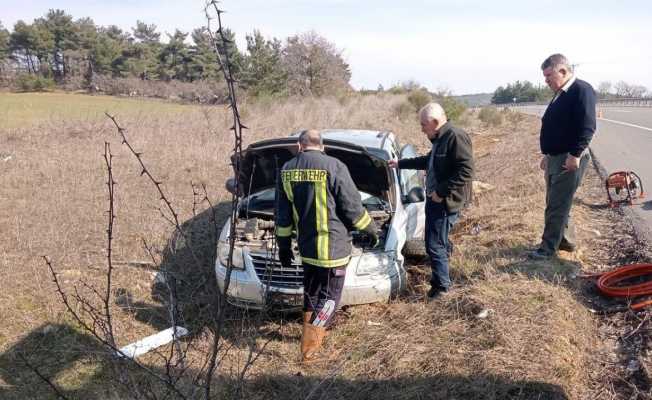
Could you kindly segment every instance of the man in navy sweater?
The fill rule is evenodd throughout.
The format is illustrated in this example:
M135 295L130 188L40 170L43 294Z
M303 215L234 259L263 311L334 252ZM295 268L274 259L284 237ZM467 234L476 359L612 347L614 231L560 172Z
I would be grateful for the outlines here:
M574 251L576 247L573 228L569 216L574 195L580 183L590 159L588 147L596 128L595 103L595 93L591 85L584 81L575 78L568 60L562 54L553 54L544 61L541 67L547 84L556 93L543 115L540 137L541 152L544 156L539 167L545 171L546 193L545 225L541 243L538 249L528 255L533 259L545 259L555 255L558 250Z

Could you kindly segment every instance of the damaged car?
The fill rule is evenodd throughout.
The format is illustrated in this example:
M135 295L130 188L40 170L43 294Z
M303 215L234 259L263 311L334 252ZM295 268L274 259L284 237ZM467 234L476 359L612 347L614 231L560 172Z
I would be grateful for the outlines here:
M388 160L415 157L416 153L412 145L400 146L393 132L364 130L323 130L322 135L325 153L342 161L348 168L359 191L363 204L379 229L380 245L369 249L369 240L363 232L351 232L352 252L348 266L340 305L350 305L389 301L406 287L407 274L404 265L404 247L411 242L423 242L425 198L422 173L414 170L399 170L388 167ZM281 167L296 154L298 133L288 137L264 140L251 144L243 152L240 162L239 188L233 187L234 178L229 189L242 195L237 209L238 217L235 232L231 232L231 221L227 220L218 239L215 270L219 287L223 290L226 277L230 235L236 236L227 300L235 305L249 308L298 309L303 305L303 270L300 257L293 238L294 261L291 268L283 268L278 260L275 242L275 180Z

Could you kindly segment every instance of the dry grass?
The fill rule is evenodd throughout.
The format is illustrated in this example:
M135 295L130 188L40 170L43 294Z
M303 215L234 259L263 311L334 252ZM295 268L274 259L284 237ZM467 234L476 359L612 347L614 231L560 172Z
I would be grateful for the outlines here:
M422 302L428 268L421 262L412 262L410 291L392 304L352 307L340 314L326 346L333 359L329 364L303 367L296 363L300 326L294 316L233 312L225 338L227 346L218 385L227 398L237 384L235 378L250 349L265 349L247 377L244 392L248 398L424 398L493 399L506 398L577 399L600 397L600 356L591 354L606 338L598 333L598 323L584 307L583 288L573 277L588 264L613 265L614 259L594 256L611 233L594 234L615 218L609 211L581 203L576 206L580 240L589 244L578 257L545 263L528 263L522 253L537 242L543 223L543 182L536 165L538 124L534 118L508 118L510 123L488 130L473 115L465 118L475 143L478 179L496 186L496 190L481 195L456 228L452 274L458 289L451 297L429 304ZM15 351L27 352L74 398L115 398L115 390L106 383L110 374L87 350L92 343L68 322L40 256L49 255L68 287L81 277L100 285L105 254L106 202L105 187L106 173L101 157L104 140L112 144L117 195L116 252L113 258L120 263L115 285L122 293L114 311L120 345L165 328L164 313L150 294L153 271L134 267L134 261L148 261L141 239L154 246L163 262L185 265L182 248L172 261L165 248L173 228L161 217L156 192L141 176L135 161L123 148L109 122L99 115L42 120L36 107L33 127L4 126L0 131L0 152L12 154L11 160L0 163L0 276L0 313L3 317L0 344L0 395L10 398L44 397L48 389L26 369L15 370ZM105 105L110 113L117 111L135 149L144 151L144 160L163 186L192 233L192 244L201 251L203 268L210 272L215 237L205 204L197 205L189 183L204 183L222 221L226 211L223 181L229 175L230 121L227 110L130 101L111 110L112 98ZM401 121L393 111L405 97L388 95L331 99L305 99L243 105L243 120L250 128L246 142L281 135L302 128L350 127L391 130L423 152L428 146L415 119ZM588 178L582 196L594 204L599 195L585 188L599 185L594 174ZM197 353L208 344L208 335L199 337ZM30 120L28 108L21 112L21 120ZM46 95L31 95L35 105ZM160 361L148 356L145 361L154 366ZM140 104L143 112L126 112ZM11 104L12 98L0 96L0 100ZM487 319L476 315L489 309ZM7 119L15 118L10 105Z

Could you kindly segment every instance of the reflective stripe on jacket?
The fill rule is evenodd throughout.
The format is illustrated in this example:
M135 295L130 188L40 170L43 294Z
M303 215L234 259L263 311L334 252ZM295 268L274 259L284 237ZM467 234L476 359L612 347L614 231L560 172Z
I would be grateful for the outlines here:
M301 153L284 164L277 179L276 235L281 238L291 236L293 229L297 234L297 242L302 262L321 267L337 267L347 264L350 258L351 248L350 231L364 229L373 221L362 204L360 195L346 166L340 161L317 150L309 150Z

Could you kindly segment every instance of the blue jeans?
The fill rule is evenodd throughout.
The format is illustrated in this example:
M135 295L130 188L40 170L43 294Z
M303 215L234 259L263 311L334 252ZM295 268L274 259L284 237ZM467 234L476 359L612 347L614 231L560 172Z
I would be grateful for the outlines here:
M426 250L430 258L432 271L431 282L432 287L442 290L448 290L451 284L449 273L449 266L448 259L452 249L448 237L451 229L458 219L458 213L447 213L444 203L436 203L427 198L425 212L426 219L425 224L425 244Z

